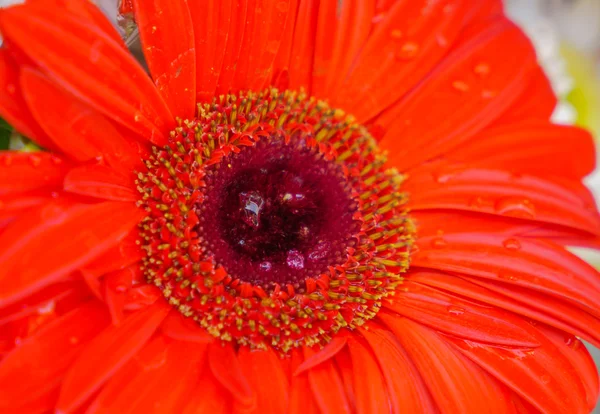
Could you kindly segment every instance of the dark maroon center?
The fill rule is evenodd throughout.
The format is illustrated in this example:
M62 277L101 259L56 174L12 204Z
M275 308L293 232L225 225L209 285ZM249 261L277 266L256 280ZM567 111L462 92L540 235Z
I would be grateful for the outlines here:
M265 287L272 287L273 283L297 285L307 277L314 276L326 271L328 266L342 263L352 235L358 228L352 217L357 207L350 197L345 178L339 166L325 159L315 150L306 147L303 140L295 140L288 144L280 140L264 140L224 159L207 172L205 201L199 206L200 230L206 250L234 277Z

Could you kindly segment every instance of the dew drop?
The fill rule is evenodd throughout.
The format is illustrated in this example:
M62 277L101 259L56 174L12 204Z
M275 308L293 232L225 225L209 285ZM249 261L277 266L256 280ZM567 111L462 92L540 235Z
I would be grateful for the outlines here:
M297 250L293 249L288 251L286 260L287 266L291 268L291 269L300 270L304 269L304 256Z
M565 335L564 342L566 346L571 347L574 343L576 340L576 338L572 335L567 335L566 337Z
M395 29L390 32L390 37L393 39L399 39L403 37L403 33L401 30Z
M275 54L278 52L279 48L279 42L275 40L273 40L268 43L265 50L271 54Z
M439 46L444 48L448 46L449 45L449 41L448 40L444 35L440 34L439 34L435 36L436 40L436 41Z
M499 200L496 202L495 207L496 212L501 215L518 218L531 219L535 217L535 209L533 204L529 200L525 199L511 197L507 197Z
M61 165L63 162L64 161L60 158L54 155L51 155L50 159L53 164L56 165Z
M42 160L40 159L42 158L37 155L29 155L28 160L30 164L34 167L38 167L40 165Z
M260 226L260 218L261 212L264 206L265 202L259 193L252 191L250 192L243 192L239 194L240 201L240 205L243 207L244 213L243 219L245 223L252 227L256 229Z
M491 69L489 65L485 63L480 63L475 66L473 70L475 74L481 77L484 77L490 74Z
M465 93L469 91L470 88L468 84L462 81L455 81L452 83L452 87L457 91L461 93Z
M543 384L547 384L550 383L551 379L552 378L548 375L542 375L540 378L540 379Z
M278 11L282 12L282 13L287 11L288 9L288 2L283 1L278 3L277 3L276 7L278 10Z
M497 92L489 90L483 90L481 94L481 97L484 99L491 99L497 96Z
M1 159L3 163L3 165L8 166L9 166L12 164L13 158L11 155L5 154Z
M102 54L101 53L102 44L100 42L96 42L91 45L89 54L89 58L91 62L96 63L100 60Z
M43 305L38 307L38 314L43 315L45 315L53 313L56 305L56 301L52 300L50 301L49 301Z
M404 60L409 60L413 58L417 55L419 51L419 47L416 43L412 42L406 42L400 49L395 56L399 59Z
M260 263L259 266L260 271L264 272L268 272L271 271L272 267L272 266L271 262L267 261L264 261Z
M521 249L521 245L519 241L518 240L513 238L508 238L510 239L506 239L503 243L503 246L507 249L512 251L516 251Z
M480 209L483 208L484 204L484 200L480 197L476 197L472 199L468 202L469 207L476 209Z
M466 311L462 308L455 306L448 306L447 309L448 313L449 313L452 315L459 316L464 314L465 312Z
M448 244L448 243L444 238L440 237L436 237L432 239L431 244L434 248L438 249L446 247Z

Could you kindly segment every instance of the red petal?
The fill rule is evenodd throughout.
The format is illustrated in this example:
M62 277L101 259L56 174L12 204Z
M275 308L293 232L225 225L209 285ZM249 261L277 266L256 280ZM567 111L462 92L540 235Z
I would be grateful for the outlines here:
M21 70L20 80L23 96L36 120L59 148L75 160L84 161L101 156L99 150L89 141L76 132L72 126L80 117L84 117L83 108L72 96L56 86L41 73L33 69L27 67Z
M136 61L122 46L96 26L60 9L54 10L27 4L22 6L15 6L5 10L0 15L0 22L5 36L15 44L48 73L50 78L82 100L111 118L153 142L160 144L164 142L164 133L174 126L172 116L150 80Z
M166 336L177 340L201 343L209 343L215 341L215 338L208 333L205 329L199 326L199 324L183 316L178 310L173 310L166 318L161 327L162 332Z
M231 11L223 9L224 14L230 13L230 17L224 20L229 20L229 25L224 57L220 68L219 77L217 85L216 95L224 94L229 92L232 86L236 70L236 64L239 58L244 35L245 35L246 18L249 6L249 0L232 0ZM208 33L205 41L213 42L212 33ZM199 10L197 5L195 10ZM201 39L205 39L203 34ZM212 99L213 95L208 98ZM226 3L222 6L226 7Z
M462 28L465 14L472 5L470 1L456 0L449 0L441 2L431 2L427 0L397 1L377 25L360 52L348 77L337 90L332 100L334 105L342 107L363 122L374 117L401 98L423 80L448 52Z
M351 412L349 403L347 399L342 381L331 358L308 371L308 379L312 392L314 398L323 414L347 413ZM314 356L315 351L305 346L304 351L305 358L310 358Z
M469 37L462 46L456 48L435 71L397 105L384 113L376 122L389 127L380 144L390 151L389 163L405 170L446 152L467 140L502 114L524 89L536 64L535 53L526 36L513 24L504 18L484 25L484 30ZM497 50L511 50L509 54L497 53Z
M240 363L232 345L213 344L209 345L208 354L208 359L210 368L213 374L224 387L231 392L236 399L248 409L254 408L256 404L256 396L242 371Z
M137 310L142 309L154 303L163 296L161 291L156 286L148 285L140 285L142 286L137 286L129 290L127 296L125 306L125 310Z
M139 266L130 266L130 267L107 274L103 281L103 296L112 318L113 324L117 325L121 323L124 317L124 307L128 290L130 289L134 278L134 274L139 271Z
M479 412L500 413L506 413L510 411L510 403L507 390L501 388L497 382L483 372L475 365L455 350L442 337L412 321L388 315L381 315L380 318L390 327L405 350L418 369L438 407L449 413L475 413Z
M30 113L26 103L23 98L19 89L18 67L12 58L8 49L2 48L0 51L0 93L0 115L13 127L24 135L32 139L37 143L46 148L54 148L54 144L47 136Z
M52 139L56 146L73 158L79 161L84 161L103 156L112 167L132 175L132 170L141 164L141 160L134 146L123 137L110 122L101 115L52 82L40 72L29 68L22 69L20 80L25 99L36 119Z
M473 167L505 170L522 173L530 173L544 177L559 176L579 180L590 173L595 167L595 150L593 138L588 131L576 127L555 125L545 121L531 121L501 125L486 129L467 143L444 157L453 163L467 163ZM561 159L560 163L548 163L549 159ZM510 151L505 150L510 147Z
M112 202L88 205L67 205L56 201L16 221L0 235L0 245L5 246L4 251L0 253L0 280L3 287L0 293L0 304L4 306L56 281L99 255L118 243L143 217L143 212L132 204Z
M521 121L537 119L542 120L549 120L557 105L557 99L552 86L542 67L538 66L535 71L528 85L522 93L502 116L492 124L499 126Z
M591 412L597 404L599 389L599 381L597 368L593 359L581 341L572 335L561 332L545 326L539 326L539 330L558 348L561 354L567 359L578 374L585 390L588 409Z
M15 219L24 214L28 214L28 211L43 204L47 204L53 200L52 191L42 190L40 191L32 191L24 193L6 195L0 197L0 231L13 221Z
M384 307L434 329L451 335L484 343L516 347L535 347L539 345L531 331L531 326L523 320L508 312L498 310L492 307L479 305L463 298L407 280L402 283L402 289L396 296L383 302Z
M12 193L22 193L30 190L41 189L55 190L61 188L63 178L71 166L58 157L46 152L38 152L28 153L17 151L2 151L0 154L0 196Z
M315 47L319 4L318 0L299 0L298 10L294 29L293 42L290 49L289 72L290 79L289 88L293 90L298 90L303 87L310 94L310 89Z
M313 81L312 91L315 96L333 97L340 88L340 84L345 80L355 59L369 37L375 10L375 0L348 0L341 3L339 12L339 20L329 50L324 50L323 53L332 53L329 61L323 59L322 63L327 65L324 84L320 86L320 81ZM325 34L329 28L323 27L323 32L318 39L331 37L331 34ZM315 65L316 70L322 65L317 53Z
M270 78L273 62L278 51L281 40L281 34L284 28L290 5L290 0L256 0L249 3L246 19L246 24L240 57L236 66L236 73L233 83L233 90L262 90L266 85L266 81Z
M346 345L347 339L346 337L342 337L336 336L330 342L317 352L313 353L302 362L294 372L294 375L298 375L306 371L311 369L320 364L332 358Z
M151 73L160 93L168 103L172 113L183 119L192 119L196 111L196 54L194 42L194 28L186 0L134 0L135 15L140 31L140 36L144 46L143 50ZM174 23L177 27L175 31Z
M125 177L117 173L111 168L101 165L85 165L71 170L66 176L64 182L64 189L69 192L82 195L115 201L134 202L140 199L140 194L133 188L135 187L133 173L131 171L131 177Z
M280 46L274 61L273 68L273 76L270 83L277 88L287 89L289 85L289 69L290 57L292 50L294 34L298 12L298 5L301 0L291 0L288 9L288 13L284 28L282 29Z
M289 414L321 414L311 390L308 378L308 374L304 373L297 376L292 375L290 379L290 400L288 410ZM295 370L301 363L303 359L302 353L297 349L292 351L291 362L292 370Z
M50 307L55 309L62 301L77 298L85 299L89 297L89 292L87 292L84 284L80 282L69 281L59 283L52 285L9 306L0 309L0 325L15 321L32 315L39 314L40 310L46 308Z
M319 3L318 10L315 43L313 68L312 69L311 85L310 89L313 96L324 96L322 92L325 86L326 78L328 72L328 68L331 62L334 51L333 44L335 37L335 33L339 30L337 29L338 19L338 2L325 1Z
M232 16L237 11L237 7L241 7L240 2L236 0L208 0L202 1L194 0L188 2L194 29L194 36L196 55L196 101L201 102L209 102L213 99L226 49Z
M506 284L487 281L481 279L471 278L467 281L463 278L437 272L413 271L410 275L410 279L419 283L424 284L491 305L539 321L583 338L598 346L600 342L600 320L568 303L554 298L548 295Z
M585 391L577 373L566 359L555 346L542 335L538 333L538 339L543 345L528 352L519 349L515 350L507 347L495 347L484 345L471 341L465 341L453 338L448 338L448 342L453 342L463 353L490 374L512 389L541 412L554 413L588 413L587 404L585 400Z
M377 362L370 349L357 340L349 340L348 345L352 361L354 388L356 399L356 412L360 414L383 413L390 412L389 403L389 398L386 392L386 385L381 371Z
M97 335L109 322L108 315L99 302L95 302L76 309L57 319L23 342L3 359L0 365L0 407L17 406L46 394L59 386L65 373L86 343Z
M137 243L139 239L139 232L137 227L128 233L119 244L102 254L86 265L83 270L97 278L106 273L124 268L139 261L144 257L144 253Z
M600 234L600 217L581 183L569 181L560 182L524 174L514 175L507 171L465 166L454 166L441 163L436 163L414 172L403 186L403 190L411 194L410 203L411 210L440 209L454 209L492 214L551 223Z
M108 36L118 43L125 49L127 49L120 35L115 28L98 7L94 3L86 1L56 0L28 0L29 3L36 3L45 8L50 8L66 10L82 19L90 22Z
M201 364L206 348L200 345L186 342L172 342L157 349L152 358L157 363L145 367L137 363L134 369L128 367L127 378L118 378L118 373L104 388L94 403L95 410L89 410L86 412L125 413L129 412L146 413L179 413L187 402L189 394L195 386L198 377L201 371Z
M181 414L227 414L231 413L231 396L224 388L220 386L219 381L214 377L209 369L204 369L200 379L195 388L187 397L188 402Z
M63 382L59 399L56 409L63 412L71 412L79 406L97 390L145 344L165 317L170 309L166 303L161 302L144 310L131 314L118 326L111 326L105 330L88 345L78 358L72 365Z
M428 391L417 370L391 332L376 328L369 330L361 329L361 333L367 341L379 363L381 370L386 381L392 413L423 413L436 412Z
M272 350L261 350L251 351L246 347L242 347L239 351L238 355L241 367L244 374L257 396L257 402L256 411L262 414L279 414L287 412L289 397L289 386L287 377L282 367L280 357Z
M545 293L563 300L571 301L586 309L593 314L600 315L600 279L597 271L583 261L562 248L547 242L517 238L507 238L497 235L466 233L464 234L444 234L441 245L438 238L419 239L419 252L412 258L412 266L422 267L458 273L514 285Z

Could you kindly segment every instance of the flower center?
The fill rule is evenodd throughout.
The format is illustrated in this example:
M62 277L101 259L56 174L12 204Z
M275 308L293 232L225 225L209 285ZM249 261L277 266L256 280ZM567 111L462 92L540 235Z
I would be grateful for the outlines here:
M246 147L237 154L229 156L207 170L205 200L197 209L200 222L198 232L202 235L206 249L212 252L216 261L241 280L262 286L270 291L277 285L292 284L296 290L301 290L301 284L308 276L315 276L327 270L327 266L342 264L344 251L352 243L350 238L360 227L352 218L358 207L350 197L350 189L340 166L324 159L317 149L307 147L304 140L296 138L287 143L280 139L262 140L252 147Z
M331 109L324 103L297 93L271 90L223 96L211 103L199 105L197 119L183 121L170 135L169 144L163 148L155 147L145 160L145 170L139 172L137 182L141 197L138 205L149 213L140 226L140 243L146 254L142 267L148 282L157 286L171 305L222 340L256 348L272 347L284 353L294 346L328 342L341 328L354 329L375 316L381 305L381 300L394 292L407 268L414 229L404 208L405 196L398 190L403 178L394 170L384 168L385 159L367 130L341 111Z

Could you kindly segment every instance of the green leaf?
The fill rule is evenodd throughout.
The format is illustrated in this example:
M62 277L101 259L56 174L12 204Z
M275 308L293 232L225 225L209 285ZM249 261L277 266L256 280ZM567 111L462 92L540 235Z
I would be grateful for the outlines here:
M12 127L5 121L1 119L0 120L0 150L5 150L9 148L10 137L12 132Z

